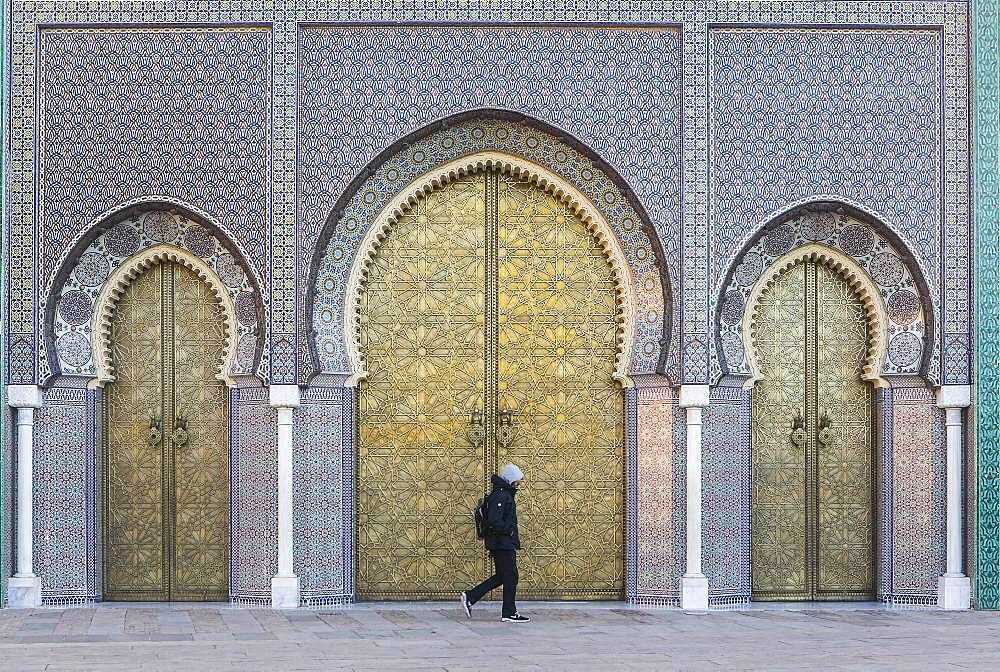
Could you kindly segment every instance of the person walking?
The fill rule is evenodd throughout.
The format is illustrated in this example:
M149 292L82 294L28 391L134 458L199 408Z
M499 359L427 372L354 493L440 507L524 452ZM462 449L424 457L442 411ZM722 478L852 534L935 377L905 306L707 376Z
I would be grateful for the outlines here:
M518 579L516 552L521 549L516 511L515 496L524 479L524 473L514 464L507 464L499 475L492 475L492 491L487 499L487 511L484 542L493 559L495 574L475 587L460 593L460 603L467 616L471 619L471 607L488 593L503 585L503 600L501 618L502 622L523 623L530 621L529 617L519 614L516 608L516 590Z

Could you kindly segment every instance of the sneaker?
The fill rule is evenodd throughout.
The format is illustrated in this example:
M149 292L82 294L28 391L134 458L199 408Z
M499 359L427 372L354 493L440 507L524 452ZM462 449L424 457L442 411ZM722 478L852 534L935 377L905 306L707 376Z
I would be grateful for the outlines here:
M460 603L468 618L471 618L471 605L465 592L460 592Z
M501 619L502 622L523 623L529 622L531 620L530 617L524 616L517 613L511 616L503 616Z

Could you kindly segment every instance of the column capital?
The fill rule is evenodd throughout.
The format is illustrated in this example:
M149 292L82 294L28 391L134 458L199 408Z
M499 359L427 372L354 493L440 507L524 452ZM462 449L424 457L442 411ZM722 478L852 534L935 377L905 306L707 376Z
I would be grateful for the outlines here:
M269 385L269 400L270 406L277 408L296 408L300 406L300 389L297 385L291 384L283 384L279 385Z
M684 408L696 407L701 408L709 406L710 400L710 385L704 385L686 384L680 386L679 407Z
M7 403L11 406L17 408L28 408L37 409L42 407L42 390L40 386L34 385L9 385L6 387L7 397Z
M971 385L942 385L937 390L937 398L936 405L940 408L964 408L970 406L971 402Z

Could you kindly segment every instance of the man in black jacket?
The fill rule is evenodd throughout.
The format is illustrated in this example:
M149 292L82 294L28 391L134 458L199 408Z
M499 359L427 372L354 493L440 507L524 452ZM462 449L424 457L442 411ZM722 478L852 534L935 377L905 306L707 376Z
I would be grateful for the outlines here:
M516 552L521 548L516 511L515 495L524 478L523 472L516 465L508 464L502 469L501 474L492 476L493 489L487 500L487 509L485 543L493 558L496 573L477 586L460 594L460 602L466 614L471 618L471 606L492 590L503 585L502 622L527 623L531 618L518 614L515 603L515 596L518 579Z

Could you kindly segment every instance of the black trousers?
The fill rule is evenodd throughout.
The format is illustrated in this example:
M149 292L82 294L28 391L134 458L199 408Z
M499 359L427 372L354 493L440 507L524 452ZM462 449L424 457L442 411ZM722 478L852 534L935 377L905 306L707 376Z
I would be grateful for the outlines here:
M511 616L517 613L515 601L518 573L515 551L496 551L492 553L495 570L495 574L477 586L465 592L470 603L474 604L483 598L488 593L502 585L503 589L503 596L502 617Z

